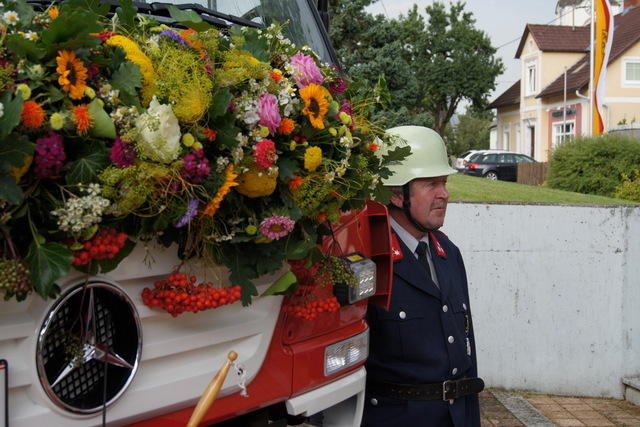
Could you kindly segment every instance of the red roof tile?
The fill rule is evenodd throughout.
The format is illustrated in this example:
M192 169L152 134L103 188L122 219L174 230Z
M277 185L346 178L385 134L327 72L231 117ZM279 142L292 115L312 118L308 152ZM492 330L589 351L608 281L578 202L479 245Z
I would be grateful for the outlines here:
M588 26L584 27L549 25L545 25L527 24L516 53L515 58L520 58L527 36L530 32L539 49L544 52L584 52L588 49L590 30Z
M520 102L521 81L519 80L509 88L491 103L489 105L487 108L498 108L513 105L519 104Z

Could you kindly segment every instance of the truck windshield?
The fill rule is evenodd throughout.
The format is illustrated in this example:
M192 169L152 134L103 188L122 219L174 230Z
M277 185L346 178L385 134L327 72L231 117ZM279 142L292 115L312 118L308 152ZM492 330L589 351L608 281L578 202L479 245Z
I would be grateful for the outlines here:
M247 19L262 25L268 26L275 21L282 23L288 22L284 30L285 36L299 46L307 45L313 48L323 61L329 63L333 62L320 26L320 21L316 19L317 15L308 0L183 0L171 0L170 2L176 4L198 4L214 11Z

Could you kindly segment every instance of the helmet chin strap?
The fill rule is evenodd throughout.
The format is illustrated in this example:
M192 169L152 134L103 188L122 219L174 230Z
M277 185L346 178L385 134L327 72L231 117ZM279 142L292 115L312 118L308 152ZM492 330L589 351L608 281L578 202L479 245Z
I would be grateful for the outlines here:
M426 233L434 230L428 229L421 224L417 221L415 219L412 215L410 210L411 206L410 197L410 182L402 185L403 191L403 199L402 208L405 215L410 222L415 228L421 232Z

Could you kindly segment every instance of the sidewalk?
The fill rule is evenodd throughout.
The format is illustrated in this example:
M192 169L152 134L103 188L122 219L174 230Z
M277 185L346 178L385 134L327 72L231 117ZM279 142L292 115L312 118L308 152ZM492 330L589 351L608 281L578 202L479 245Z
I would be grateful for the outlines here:
M521 426L532 427L555 426L633 426L640 427L640 408L628 402L611 399L566 397L562 396L544 395L522 392L508 392L491 389L483 391L480 396L482 420L482 427L506 426L511 427Z

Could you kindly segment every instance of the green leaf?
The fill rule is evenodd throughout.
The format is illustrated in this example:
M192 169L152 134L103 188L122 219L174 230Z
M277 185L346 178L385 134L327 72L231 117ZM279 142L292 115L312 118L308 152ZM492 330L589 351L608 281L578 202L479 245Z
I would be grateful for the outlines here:
M230 281L235 285L241 285L241 301L243 306L247 306L251 304L252 296L257 296L258 294L257 290L255 286L249 278L254 275L252 270L246 267L240 267L236 268L232 268L231 273L229 277Z
M221 90L216 93L212 102L209 108L209 114L211 118L215 118L224 115L227 111L230 103L232 99L232 95L229 89L226 88Z
M384 163L394 162L398 162L403 160L411 154L411 147L408 145L404 146L399 146L383 155L383 159Z
M140 67L138 65L128 61L121 63L117 70L113 73L111 81L113 88L125 93L132 95L136 95L136 89L142 87L142 75L140 71Z
M289 157L280 157L277 162L279 173L279 177L282 179L291 179L295 177L295 173L299 171L299 166L296 160Z
M231 149L235 148L239 143L236 137L241 130L233 124L233 119L221 121L223 120L216 121L222 125L216 126L217 134L216 143L222 146L225 146ZM223 116L227 118L227 115Z
M284 274L271 285L261 296L278 295L282 295L288 293L291 287L297 283L297 277L290 271Z
M91 1L84 1L83 6L77 9L70 6L70 2L65 3L65 12L61 11L59 17L52 21L48 28L41 33L41 40L44 45L47 46L51 54L61 49L67 49L74 50L83 47L97 47L101 42L99 38L89 34L92 33L99 33L102 29L97 15L88 11L84 8Z
M173 5L168 5L167 9L173 19L189 28L193 29L197 31L205 31L214 27L203 21L201 17L194 11L190 10L186 10L184 11L179 9Z
M133 4L133 0L120 0L120 6L116 8L116 12L120 21L121 25L129 29L133 29L135 24L135 18L138 9Z
M287 247L286 258L290 260L300 260L306 257L312 249L316 246L314 242L305 240L295 242L295 243Z
M57 88L53 86L49 86L48 88L48 92L47 99L52 104L63 99L64 95L62 91Z
M385 205L389 203L391 198L393 194L388 187L380 185L379 184L374 191L373 196L373 200Z
M89 183L94 182L99 172L103 169L108 166L109 162L107 151L102 144L98 143L88 144L87 147L82 152L78 159L72 162L69 170L65 177L68 184L72 184Z
M104 109L97 98L89 104L88 109L90 114L93 119L93 125L90 131L91 135L98 138L102 138L115 139L116 135L116 130L114 122Z
M10 34L6 40L7 49L12 52L17 58L25 58L35 62L40 62L40 59L44 56L46 52L38 46L36 41L29 40L18 34Z
M25 158L33 155L35 145L24 135L16 135L6 139L0 143L0 163L6 163L8 166L23 167Z
M4 91L0 97L0 101L3 105L3 114L0 118L0 140L1 140L8 136L15 127L19 124L23 106L23 99L19 96L13 97L10 91Z
M257 31L249 29L244 35L245 42L242 48L248 51L257 59L264 62L269 62L269 56L268 47L266 39L260 37Z
M4 200L10 204L17 205L23 201L24 195L23 191L21 189L17 184L14 178L10 176L0 176L0 200Z
M44 298L50 297L54 289L54 282L67 274L71 267L71 262L73 257L71 251L64 246L58 243L51 242L39 245L32 241L26 259L29 265L30 277L30 281L36 292Z
M101 260L98 263L101 273L106 273L111 271L115 269L121 261L129 255L135 247L136 243L128 239L125 244L117 254L113 258Z

